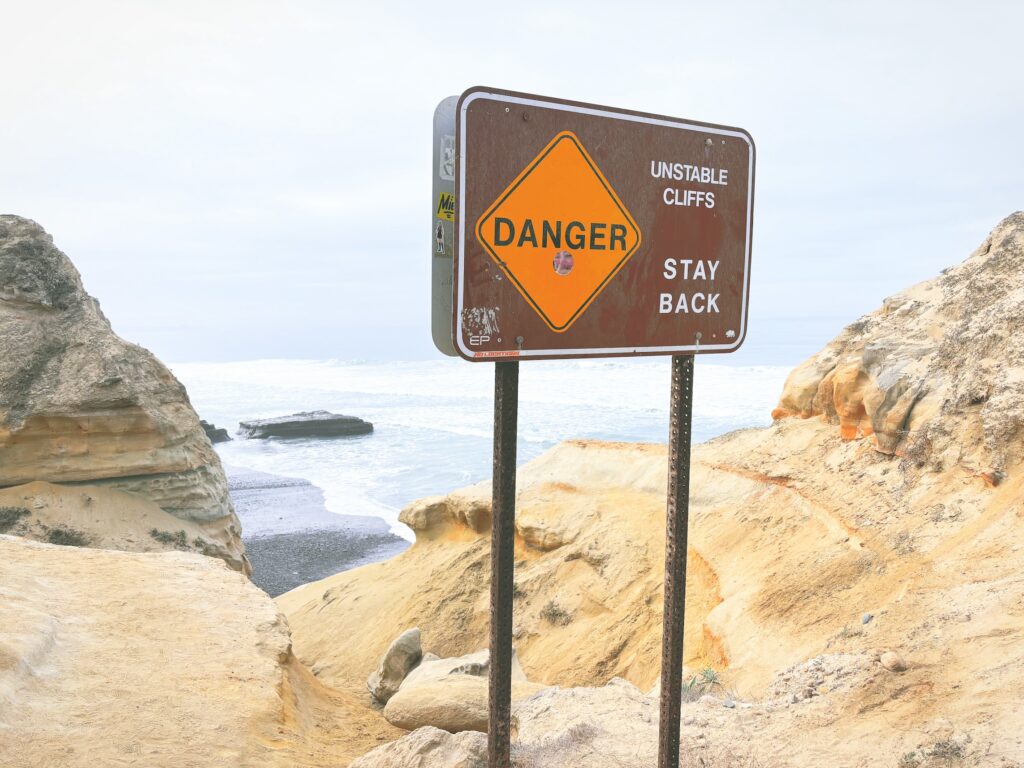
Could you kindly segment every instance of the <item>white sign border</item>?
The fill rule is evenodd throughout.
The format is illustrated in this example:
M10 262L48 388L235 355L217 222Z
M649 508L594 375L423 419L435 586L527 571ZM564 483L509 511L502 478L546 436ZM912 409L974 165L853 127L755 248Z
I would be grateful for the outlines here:
M470 359L490 361L511 358L546 357L578 357L608 355L679 353L705 351L727 352L737 349L745 339L748 305L753 205L754 161L754 145L750 137L744 132L696 124L631 114L480 90L471 92L462 102L459 124L459 145L463 156L459 158L459 193L456 200L460 208L458 240L457 321L454 336L459 349ZM469 349L464 345L461 330L464 305L464 284L466 229L466 216L462 214L461 207L465 199L466 179L466 114L471 103L481 99L488 99L508 104L516 104L669 127L742 139L748 145L749 159L744 274L740 331L735 342L728 344L700 344L675 346L563 349L527 349L515 351L480 352Z

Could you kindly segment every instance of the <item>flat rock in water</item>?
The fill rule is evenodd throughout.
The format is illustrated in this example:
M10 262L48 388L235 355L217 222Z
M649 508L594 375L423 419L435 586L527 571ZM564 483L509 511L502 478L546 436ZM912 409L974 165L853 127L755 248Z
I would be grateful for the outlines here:
M353 436L372 433L374 427L371 423L357 417L336 414L323 410L300 413L281 417L240 422L239 434L249 439L319 437Z

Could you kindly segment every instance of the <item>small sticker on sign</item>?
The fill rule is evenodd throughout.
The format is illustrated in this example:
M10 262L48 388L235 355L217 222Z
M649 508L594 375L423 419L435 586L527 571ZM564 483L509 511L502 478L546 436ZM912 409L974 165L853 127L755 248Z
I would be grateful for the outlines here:
M561 276L568 275L572 270L574 266L574 259L572 254L566 250L560 250L555 256L553 262L553 266L556 273Z
M439 176L442 180L449 181L454 181L455 169L455 135L446 135L441 137L440 141L439 164Z
M447 221L454 221L455 203L455 199L453 193L441 192L439 196L436 212L436 216Z
M441 222L437 222L434 235L435 239L435 252L439 254L445 254L445 237L443 224Z

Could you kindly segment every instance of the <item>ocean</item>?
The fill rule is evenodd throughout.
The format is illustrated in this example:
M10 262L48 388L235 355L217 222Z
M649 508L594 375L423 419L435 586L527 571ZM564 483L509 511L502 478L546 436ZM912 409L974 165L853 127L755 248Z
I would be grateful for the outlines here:
M401 508L418 498L447 492L489 478L491 470L493 365L445 359L416 362L370 362L327 360L268 360L222 363L184 363L171 365L201 417L234 434L240 421L321 409L361 417L374 423L374 434L355 438L279 440L235 439L216 448L227 465L307 480L323 490L328 510L341 514L377 516L387 522L393 532L411 541L411 531L397 521ZM564 439L583 438L622 441L665 442L667 438L670 377L669 358L645 358L624 360L540 361L521 364L518 459L520 466ZM697 443L738 428L767 425L790 368L779 366L740 367L696 361L693 433Z

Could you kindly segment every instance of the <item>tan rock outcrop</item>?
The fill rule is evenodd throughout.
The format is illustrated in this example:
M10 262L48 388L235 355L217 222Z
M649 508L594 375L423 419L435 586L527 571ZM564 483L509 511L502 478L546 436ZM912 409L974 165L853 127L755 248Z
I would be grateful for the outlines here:
M874 709L902 706L898 699L921 694L899 685L898 676L874 671L875 664L867 654L841 654L818 657L777 675L765 700L752 702L708 694L682 704L680 764L714 768L806 768L810 766L897 766L900 759L922 768L943 768L954 755L956 765L1003 767L1013 751L993 752L957 723L936 717L902 739L901 751L881 750L887 734L874 730L887 717ZM617 678L602 687L548 688L512 706L512 761L514 768L551 768L558 765L579 768L650 768L658 763L659 701ZM426 727L376 749L354 764L352 768L406 768L410 766L476 766L486 755L486 736L460 734L468 740L457 742ZM438 755L437 762L413 762L422 754Z
M1024 305L1024 214L1014 214L996 228L985 246L942 278L914 289L793 373L782 402L794 415L822 413L830 418L780 419L769 428L738 431L694 448L684 659L690 669L715 668L738 700L780 710L769 730L754 728L757 706L716 707L705 741L727 749L737 727L752 739L771 734L763 765L869 765L872 757L922 752L947 739L976 754L1016 759L1024 709L1013 692L1024 682L1024 542L1024 395L1020 307ZM514 641L529 679L564 686L600 686L616 675L647 691L657 680L660 659L666 453L664 447L572 441L560 445L519 470ZM296 652L326 682L361 681L377 660L363 649L407 626L420 626L426 646L448 657L468 653L486 639L489 614L488 483L429 500L429 514L415 504L403 518L416 529L416 545L390 561L334 576L278 598L293 627ZM898 652L907 670L892 673L870 656L878 647ZM835 424L870 433L871 440L845 440ZM908 429L889 454L880 448Z
M1024 314L1019 310L1024 303L1024 211L1005 218L966 261L885 301L880 309L850 325L822 351L792 371L773 418L820 416L839 427L843 439L870 437L882 453L897 453L939 469L956 465L970 467L996 483L1004 469L1024 457L1024 426L1020 417L1024 400Z
M86 293L77 270L37 223L15 216L0 216L0 488L37 481L105 485L142 496L173 516L195 523L221 544L220 550L235 569L249 571L222 467L181 384L151 353L116 336L95 300Z
M514 735L516 765L521 768L539 768L563 765L578 768L604 768L611 766L626 768L649 768L658 764L658 700L645 696L638 688L617 678L605 686L593 688L550 688L514 706L512 730Z
M266 594L218 560L188 553L144 554L54 546L0 534L0 764L8 768L92 768L96 766L144 765L150 768L342 766L382 741L401 735L367 706L365 694L330 690L317 681L292 655L287 623Z

